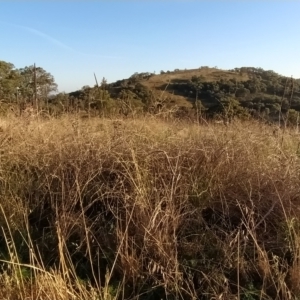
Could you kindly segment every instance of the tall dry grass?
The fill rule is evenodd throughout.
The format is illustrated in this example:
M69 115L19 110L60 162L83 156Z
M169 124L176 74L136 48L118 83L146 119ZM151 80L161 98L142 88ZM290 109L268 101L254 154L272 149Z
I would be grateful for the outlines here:
M0 125L0 227L0 255L1 260L0 299L297 299L300 295L300 228L299 135L292 130L281 131L255 122L232 123L228 126L210 124L201 126L183 121L166 121L151 117L131 119L81 119L75 116L66 116L49 120L13 118L1 120Z

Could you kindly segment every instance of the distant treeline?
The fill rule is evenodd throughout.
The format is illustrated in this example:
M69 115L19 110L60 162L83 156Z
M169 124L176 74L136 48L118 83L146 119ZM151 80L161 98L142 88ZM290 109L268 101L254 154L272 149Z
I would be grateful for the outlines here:
M161 71L159 75L147 72L139 73L134 73L131 77L108 84L104 77L100 84L96 83L94 87L85 86L80 90L69 93L57 93L57 86L53 76L42 68L34 65L18 69L13 64L0 60L0 89L1 113L4 114L8 111L13 110L17 107L16 112L21 114L24 108L31 105L40 111L46 112L52 115L59 115L64 113L85 112L92 116L101 116L109 114L121 114L125 116L146 112L150 113L171 112L174 117L203 119L218 117L230 120L234 118L262 118L268 121L282 121L289 124L298 123L300 108L300 80L282 76L270 70L266 71L261 68L244 67L226 71L218 70L224 73L219 80L211 81L202 75L181 79L180 75L189 70L181 71L176 68L173 72L167 71ZM150 89L147 83L154 75L159 83L160 76L171 73L179 75L166 83L162 81L160 86ZM175 99L175 95L184 97L189 105L178 104ZM156 92L165 90L169 92L167 97L159 97ZM243 75L247 74L247 81L245 76L231 78L226 75L230 73ZM200 69L209 69L207 66Z

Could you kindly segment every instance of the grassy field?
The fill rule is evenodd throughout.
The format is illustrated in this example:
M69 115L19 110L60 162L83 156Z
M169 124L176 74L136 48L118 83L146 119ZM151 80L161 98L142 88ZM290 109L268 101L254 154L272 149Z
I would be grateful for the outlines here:
M164 120L153 117L118 119L81 119L75 116L64 116L57 119L19 118L5 118L0 120L0 226L0 299L7 299L176 299L300 299L300 185L299 134L291 129L284 130L254 122L234 122L226 126L212 123L200 126L186 121Z

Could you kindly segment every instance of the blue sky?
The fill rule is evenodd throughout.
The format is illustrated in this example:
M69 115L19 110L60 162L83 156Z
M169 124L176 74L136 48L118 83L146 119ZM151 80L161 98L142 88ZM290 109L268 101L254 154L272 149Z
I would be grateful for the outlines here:
M204 66L216 66L223 69L246 66L260 67L300 79L300 1L293 0L273 1L269 0L251 1L241 0L199 1L160 1L156 0L142 1L91 0L83 1L0 1L0 59L14 64L17 69L34 63L53 75L60 91L70 92L79 89L85 85L94 86L94 71L99 81L104 77L110 82L129 77L135 72L155 72Z

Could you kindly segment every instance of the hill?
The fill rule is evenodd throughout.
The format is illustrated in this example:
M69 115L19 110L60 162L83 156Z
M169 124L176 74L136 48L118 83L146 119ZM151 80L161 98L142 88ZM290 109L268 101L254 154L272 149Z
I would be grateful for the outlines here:
M186 70L162 71L158 74L146 72L134 74L128 78L108 84L105 78L93 87L85 86L81 89L68 94L63 93L55 94L57 86L53 76L42 68L35 65L16 70L13 64L0 61L0 113L5 114L12 111L17 115L22 114L26 107L30 106L49 115L57 116L66 113L78 112L92 116L123 115L127 116L141 113L164 114L177 118L186 118L200 121L204 121L210 118L223 118L226 122L236 118L248 118L253 117L269 122L278 122L286 125L299 123L300 101L300 80L283 76L271 70L265 70L261 68L245 67L226 70L204 66L197 69Z
M290 115L290 122L296 122L300 108L300 80L283 76L271 70L264 70L260 68L244 67L231 70L221 70L216 68L202 67L198 69L185 70L163 71L159 74L147 73L135 73L128 78L108 84L104 81L101 85L107 89L112 99L122 101L132 110L139 108L158 112L162 109L181 111L181 115L191 116L200 106L202 118L225 114L230 117L250 115L270 121L278 120L287 121L287 115ZM70 93L71 97L82 99L88 94L95 94L96 87Z
M222 79L233 80L238 81L245 81L249 79L249 77L247 73L240 74L232 71L221 70L214 68L203 67L203 68L187 70L177 70L173 72L166 72L162 71L160 75L153 76L148 80L143 80L142 84L151 89L158 90L165 90L165 98L169 97L170 98L178 96L178 99L186 100L190 104L196 99L193 97L187 93L185 96L179 95L178 88L179 84L185 85L189 84L193 77L201 77L204 82L216 82Z

